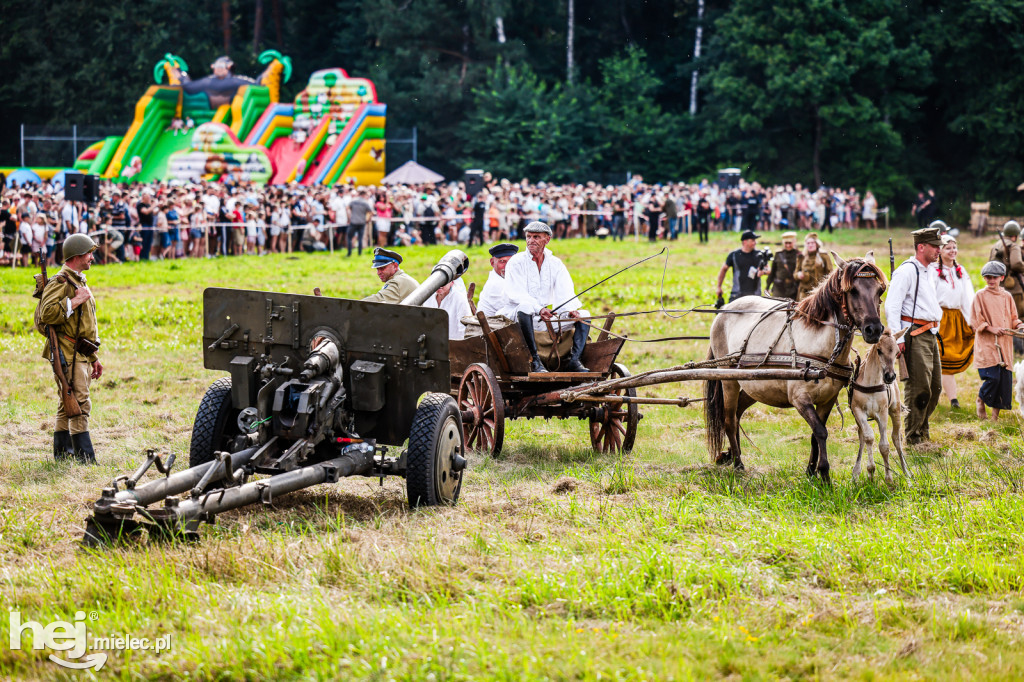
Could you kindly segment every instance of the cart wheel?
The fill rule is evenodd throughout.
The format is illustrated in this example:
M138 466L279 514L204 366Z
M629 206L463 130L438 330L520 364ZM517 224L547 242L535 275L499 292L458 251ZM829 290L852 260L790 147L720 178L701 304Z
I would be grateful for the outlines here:
M592 412L590 419L591 442L595 451L603 453L629 453L634 445L639 419L638 404L608 403L598 405ZM611 368L610 377L614 378L631 376L623 364L616 363ZM636 398L636 391L633 387L612 392L606 395L623 395Z
M408 499L411 507L455 504L460 492L466 461L463 455L464 451L460 413L454 400L447 394L431 393L424 398L416 410L409 437L406 478Z
M460 384L458 395L458 406L462 414L464 434L464 440L468 449L486 453L493 457L499 456L503 445L505 412L500 387L491 369L485 365L474 363L467 368Z

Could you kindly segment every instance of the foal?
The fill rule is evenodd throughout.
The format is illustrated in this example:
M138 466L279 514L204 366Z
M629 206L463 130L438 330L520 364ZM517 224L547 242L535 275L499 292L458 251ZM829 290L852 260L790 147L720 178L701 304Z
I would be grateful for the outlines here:
M908 329L903 329L894 336L887 329L877 344L873 345L867 356L854 375L848 390L850 407L858 427L860 444L852 475L854 483L859 478L862 453L867 450L867 474L873 479L875 467L872 451L874 443L874 434L869 422L873 420L879 425L879 449L885 468L886 483L893 483L889 463L889 444L887 436L887 421L892 420L892 438L904 476L911 477L905 462L902 442L900 390L896 378L895 365L899 350L897 344Z

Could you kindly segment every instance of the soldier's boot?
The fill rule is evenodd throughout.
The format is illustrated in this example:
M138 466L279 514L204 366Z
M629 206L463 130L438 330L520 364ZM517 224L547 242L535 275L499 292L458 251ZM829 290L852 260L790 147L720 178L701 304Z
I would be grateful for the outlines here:
M96 459L89 432L84 432L77 434L72 434L71 439L74 449L74 456L79 463L88 464L97 464Z
M540 358L537 349L532 320L532 316L524 312L519 312L517 316L518 322L527 346L532 358L531 365L531 371L535 373L544 373L548 372Z
M572 350L567 369L570 372L588 372L591 371L581 363L580 358L586 342L589 331L589 325L581 323L577 323L574 330Z
M64 461L74 455L74 447L71 436L68 430L54 432L53 452L55 461Z

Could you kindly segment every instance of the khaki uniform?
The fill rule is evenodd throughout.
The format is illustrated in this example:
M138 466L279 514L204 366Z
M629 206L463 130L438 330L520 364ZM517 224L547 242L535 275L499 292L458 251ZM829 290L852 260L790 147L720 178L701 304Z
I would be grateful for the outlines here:
M798 292L799 281L794 278L800 258L800 253L795 249L788 250L783 249L775 253L765 286L770 292L771 296L796 300Z
M96 314L95 299L91 298L72 312L70 302L78 288L86 285L85 276L64 266L58 274L66 277L65 283L53 278L45 286L40 303L40 322L53 327L56 333L59 348L67 367L65 374L82 409L80 416L69 419L65 412L63 401L58 398L58 404L55 431L69 431L72 435L87 432L91 403L89 391L93 363L99 359L96 354L86 355L74 353L75 338L83 338L98 342L98 328ZM48 338L44 343L42 358L50 362L50 343ZM58 397L61 390L58 383Z
M989 260L1002 262L1007 267L1007 274L1004 279L1002 285L1012 296L1016 305L1017 314L1019 319L1024 319L1024 293L1018 280L1018 276L1024 276L1024 259L1022 259L1022 246L1020 241L1012 242L1007 239L1006 243L1009 248L1008 255L1001 241L997 242L991 250Z
M388 280L378 292L362 299L364 301L378 302L383 303L398 304L414 291L420 285L417 281L399 269L392 278Z
M819 251L820 260L813 257L807 258L801 252L797 258L796 271L804 274L803 279L798 280L797 301L806 298L815 287L829 275L833 268L830 256Z

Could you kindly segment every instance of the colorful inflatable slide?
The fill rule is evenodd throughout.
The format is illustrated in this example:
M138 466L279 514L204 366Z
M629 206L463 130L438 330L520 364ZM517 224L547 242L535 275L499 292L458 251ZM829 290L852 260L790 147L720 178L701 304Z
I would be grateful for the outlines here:
M336 183L378 184L384 175L386 106L378 102L374 85L368 79L350 78L342 68L316 71L292 105L279 102L280 84L291 77L291 60L275 51L266 51L259 58L268 67L256 80L231 74L231 61L223 56L212 65L213 75L192 82L183 59L169 53L153 69L157 85L151 86L136 105L134 121L126 134L97 142L80 155L74 168L120 182L178 179L184 181L228 179L277 184L294 183L332 185Z

